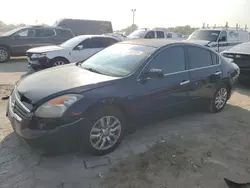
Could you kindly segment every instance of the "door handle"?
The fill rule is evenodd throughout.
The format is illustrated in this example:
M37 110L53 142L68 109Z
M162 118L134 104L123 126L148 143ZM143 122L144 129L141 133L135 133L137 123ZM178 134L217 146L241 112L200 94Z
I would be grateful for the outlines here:
M181 82L180 85L184 85L190 83L190 80L185 80Z
M223 72L220 71L218 71L213 74L215 75L219 75Z

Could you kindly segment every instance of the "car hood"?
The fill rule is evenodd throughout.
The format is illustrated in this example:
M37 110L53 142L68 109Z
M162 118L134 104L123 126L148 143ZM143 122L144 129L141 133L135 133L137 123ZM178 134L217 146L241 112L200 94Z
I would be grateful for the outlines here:
M239 45L234 46L231 48L220 53L222 53L222 54L226 53L235 54L245 54L250 55L250 42L246 42L248 43L237 44Z
M24 96L30 100L32 104L36 104L38 101L51 96L52 95L56 95L54 96L60 95L66 92L79 93L107 85L111 83L110 81L118 79L117 77L112 77L96 73L91 72L82 68L78 66L74 62L74 64L65 65L52 68L40 71L23 78L23 79L19 81L16 87L18 93L22 96Z
M211 41L203 40L184 40L187 42L193 43L205 46L209 44L210 42Z
M65 48L63 48L59 46L44 46L42 47L38 47L29 49L27 52L30 53L41 53L53 51L63 50Z

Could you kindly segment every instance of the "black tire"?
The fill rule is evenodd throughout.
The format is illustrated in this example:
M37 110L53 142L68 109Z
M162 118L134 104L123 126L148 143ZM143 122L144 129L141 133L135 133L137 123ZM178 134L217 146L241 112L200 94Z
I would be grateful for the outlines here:
M2 63L7 62L10 58L11 53L10 52L7 48L3 47L0 47L0 63Z
M212 99L210 100L209 107L209 111L213 113L217 113L223 110L227 102L229 94L230 94L230 92L228 88L229 87L225 87L227 86L223 84L224 85L222 85L218 88L214 94ZM226 91L226 95L225 98L226 98L225 102L218 107L217 105L216 107L216 97L218 97L220 91L221 93L222 91Z
M63 58L54 58L53 60L52 58L50 65L51 63L51 67L55 67L56 66L68 64L69 62L67 59Z
M116 108L111 106L105 106L103 107L97 109L95 109L90 112L87 119L86 120L86 124L83 125L81 137L83 137L81 139L83 143L84 148L83 149L89 153L90 153L93 155L104 155L109 153L115 150L122 140L124 135L125 122L122 114L119 109ZM90 139L90 133L92 128L95 124L99 120L103 117L105 117L106 116L112 116L118 119L120 123L121 127L120 131L120 135L117 140L113 145L106 149L102 149L100 150L95 148L91 142Z

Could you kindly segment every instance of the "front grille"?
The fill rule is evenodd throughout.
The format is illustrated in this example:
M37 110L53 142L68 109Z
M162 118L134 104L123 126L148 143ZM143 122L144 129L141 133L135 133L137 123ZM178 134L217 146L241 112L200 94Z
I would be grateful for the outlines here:
M28 117L29 113L23 109L21 105L16 101L14 106L13 109L14 114L15 113L23 119L29 118Z
M19 95L17 95L17 91L15 89L12 93L11 100L11 105L13 109L13 112L23 119L26 119L31 117L31 113L25 109L26 106L22 103L21 102L19 98Z

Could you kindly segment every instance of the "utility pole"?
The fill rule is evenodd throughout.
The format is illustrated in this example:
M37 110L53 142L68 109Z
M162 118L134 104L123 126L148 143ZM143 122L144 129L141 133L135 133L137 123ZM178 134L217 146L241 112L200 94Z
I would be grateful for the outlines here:
M132 25L134 25L134 21L135 13L136 9L131 9L133 14L133 18Z

